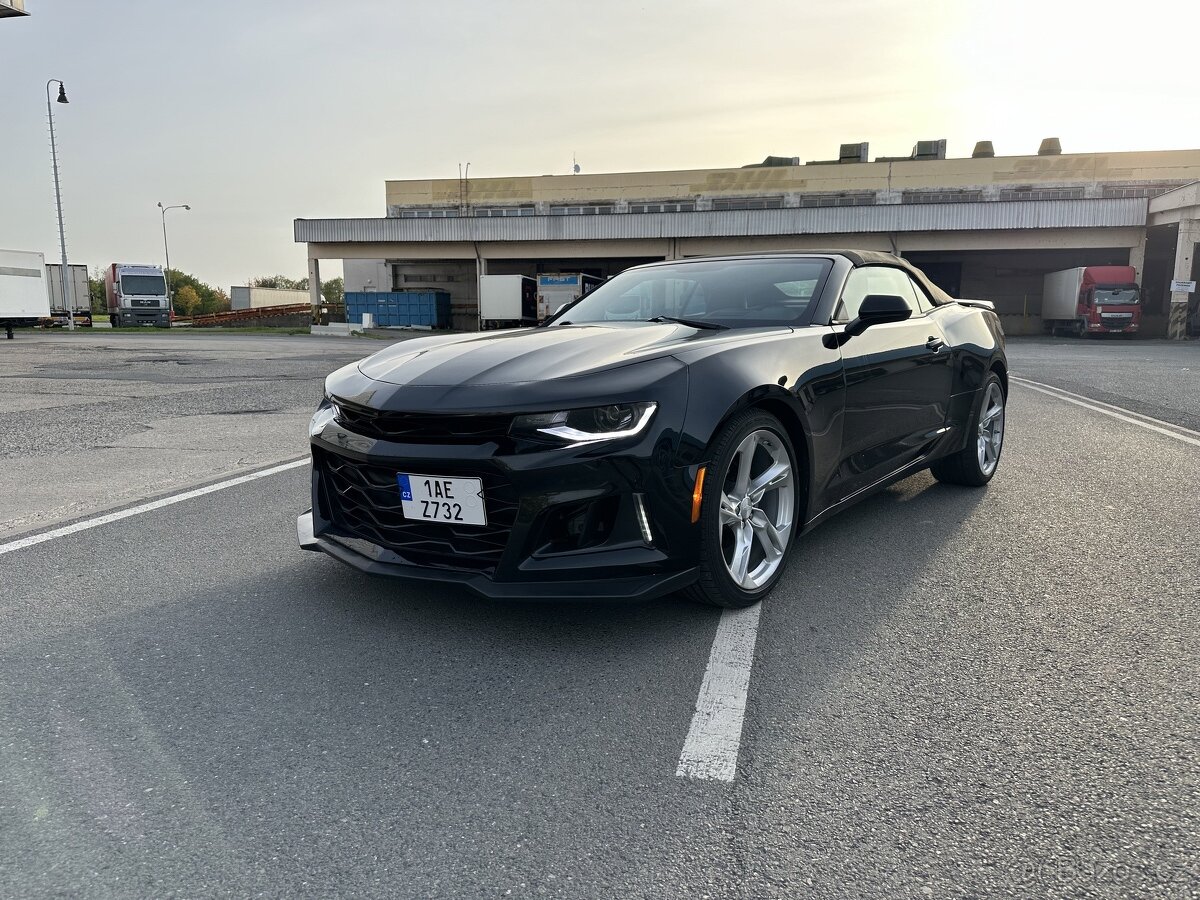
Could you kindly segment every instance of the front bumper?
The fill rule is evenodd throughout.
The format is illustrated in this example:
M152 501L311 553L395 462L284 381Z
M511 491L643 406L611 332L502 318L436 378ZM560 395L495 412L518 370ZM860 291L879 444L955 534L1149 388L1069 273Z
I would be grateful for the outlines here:
M297 518L298 541L302 549L326 553L339 561L366 573L419 581L459 585L489 599L598 600L647 600L663 596L683 588L695 581L698 572L692 568L665 575L646 575L598 580L498 582L484 574L460 570L424 567L408 564L399 555L366 541L341 538L333 535L317 536L314 532L314 517L311 509Z
M1136 333L1139 329L1139 322L1131 316L1102 315L1099 321L1090 321L1087 326L1088 332L1105 333Z
M486 597L580 599L653 598L685 587L698 577L698 526L690 521L696 468L675 465L684 401L674 396L662 403L647 432L623 443L569 447L533 447L498 436L469 443L415 443L367 436L323 406L309 427L312 452L312 509L297 521L301 548L321 551L365 572L434 582L459 584ZM403 513L396 478L398 473L481 479L488 523L477 527L408 519Z
M124 327L143 326L168 327L170 323L169 315L166 310L150 308L122 308L116 314L119 325Z

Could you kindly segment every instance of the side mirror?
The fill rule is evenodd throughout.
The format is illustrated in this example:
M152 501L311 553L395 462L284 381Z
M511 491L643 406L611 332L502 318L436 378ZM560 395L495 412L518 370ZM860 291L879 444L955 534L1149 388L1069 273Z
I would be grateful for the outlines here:
M899 295L873 294L865 297L860 306L858 316L845 326L845 334L851 336L859 336L870 326L907 320L912 316L912 309L907 301Z

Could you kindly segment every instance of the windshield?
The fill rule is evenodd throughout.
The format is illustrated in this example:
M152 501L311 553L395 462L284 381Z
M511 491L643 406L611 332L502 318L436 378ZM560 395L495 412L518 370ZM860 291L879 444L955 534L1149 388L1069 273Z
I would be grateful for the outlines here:
M689 262L627 270L591 292L550 324L562 325L615 321L648 321L661 316L730 327L797 324L809 314L810 307L833 263L827 259L755 259Z
M158 296L166 296L165 277L157 275L123 275L120 280L123 294L129 295Z
M1135 304L1139 302L1138 290L1134 289L1096 289L1094 297L1094 302L1099 305Z

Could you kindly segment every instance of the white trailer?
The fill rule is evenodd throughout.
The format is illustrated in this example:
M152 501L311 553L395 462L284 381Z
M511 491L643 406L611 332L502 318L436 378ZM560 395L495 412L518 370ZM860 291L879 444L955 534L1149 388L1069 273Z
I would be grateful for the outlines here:
M479 310L482 329L508 328L537 324L537 282L532 278L521 275L485 275L480 278Z
M13 327L34 326L41 320L50 316L49 296L46 283L46 269L44 255L40 252L0 250L0 328L4 329L8 339L13 339Z
M1049 273L1044 277L1042 303L1042 317L1044 321L1055 320L1074 321L1077 317L1077 307L1086 267L1076 267L1069 269Z
M68 289L72 308L68 311L68 304L63 298L63 289L60 263L46 263L47 283L50 299L52 324L56 327L68 326L73 315L76 325L92 326L91 302L87 266L82 264L68 264Z
M232 310L240 310L306 304L311 304L311 294L306 290L240 286L232 286L230 297Z
M88 279L87 266L82 264L68 264L68 289L74 310L90 310L90 295ZM65 309L69 306L62 296L61 263L47 263L46 266L51 309Z

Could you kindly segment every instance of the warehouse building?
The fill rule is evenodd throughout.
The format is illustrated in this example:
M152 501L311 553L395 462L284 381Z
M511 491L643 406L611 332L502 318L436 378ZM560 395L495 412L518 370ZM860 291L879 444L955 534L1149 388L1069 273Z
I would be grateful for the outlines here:
M1171 288L1196 279L1200 236L1200 150L1063 154L1056 139L1048 139L1031 155L996 157L989 142L979 142L969 158L947 158L945 141L919 141L909 157L869 159L867 144L843 144L837 159L805 162L778 156L742 168L582 175L387 181L384 218L295 220L295 240L307 244L311 291L319 291L320 259L342 259L347 291L439 290L450 295L455 328L476 327L479 275L580 272L605 278L640 262L726 253L831 247L889 250L910 259L951 295L994 300L1009 334L1040 333L1042 278L1048 272L1083 265L1134 265L1144 292L1143 334L1183 337L1191 294Z

